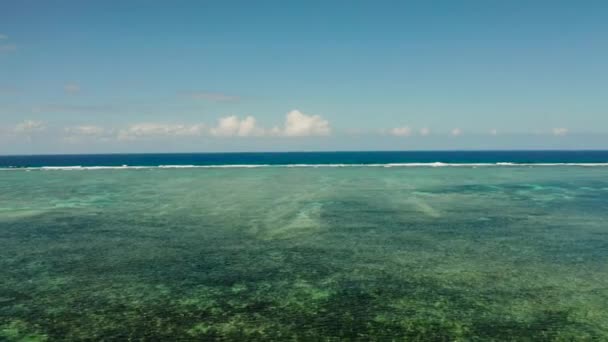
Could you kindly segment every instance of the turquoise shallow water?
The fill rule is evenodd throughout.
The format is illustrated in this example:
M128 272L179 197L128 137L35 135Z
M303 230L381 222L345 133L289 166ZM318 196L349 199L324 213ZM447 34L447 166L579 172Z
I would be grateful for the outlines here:
M357 167L341 168L129 169L106 170L0 171L0 340L164 339L169 340L210 338L236 340L334 339L493 340L607 340L608 332L608 167L422 167L400 168Z

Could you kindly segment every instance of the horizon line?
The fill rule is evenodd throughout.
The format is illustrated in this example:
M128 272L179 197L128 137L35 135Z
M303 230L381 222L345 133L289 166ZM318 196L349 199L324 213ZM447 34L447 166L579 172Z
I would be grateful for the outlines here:
M282 154L327 153L393 153L397 152L406 153L417 153L440 152L444 153L457 152L608 152L608 148L604 149L568 149L561 148L557 149L447 149L393 150L305 150L283 151L235 151L183 152L106 152L84 153L46 153L24 154L0 154L0 157L24 157L47 156L73 156L86 155L90 156L103 155L154 155L199 154Z

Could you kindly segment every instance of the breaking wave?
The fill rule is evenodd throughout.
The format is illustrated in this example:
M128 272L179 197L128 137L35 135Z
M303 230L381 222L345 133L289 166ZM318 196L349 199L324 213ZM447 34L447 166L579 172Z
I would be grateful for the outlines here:
M486 163L454 163L432 162L430 163L394 163L362 164L257 164L201 165L168 165L146 166L133 166L129 165L113 166L83 166L79 165L71 166L52 166L30 167L2 167L0 170L20 170L31 171L33 170L46 171L110 170L154 169L217 169L250 168L337 168L360 167L392 168L405 167L467 167L471 168L480 167L550 167L563 166L586 167L608 167L608 163L518 163L508 162Z

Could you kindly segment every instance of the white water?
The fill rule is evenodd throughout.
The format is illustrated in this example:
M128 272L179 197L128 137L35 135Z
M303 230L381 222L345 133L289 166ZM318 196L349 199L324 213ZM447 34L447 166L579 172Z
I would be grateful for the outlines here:
M508 162L486 163L453 163L434 162L430 163L390 163L368 164L279 164L275 165L269 164L243 164L221 165L169 165L147 166L130 166L126 165L118 166L82 166L78 165L70 166L53 166L31 167L10 167L0 168L0 170L27 171L35 170L50 171L107 170L144 169L182 169L197 168L210 169L233 168L323 168L362 167L382 167L386 168L397 167L547 167L564 166L587 167L608 167L608 163L516 163Z

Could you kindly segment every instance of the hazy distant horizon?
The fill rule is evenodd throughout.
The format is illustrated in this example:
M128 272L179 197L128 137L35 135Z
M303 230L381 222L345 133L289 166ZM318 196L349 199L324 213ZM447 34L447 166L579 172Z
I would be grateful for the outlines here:
M334 153L362 153L403 152L407 153L443 152L608 152L608 148L600 149L568 149L556 148L554 149L416 149L408 150L404 149L386 150L287 150L283 151L279 150L270 150L248 151L244 150L226 151L186 151L164 152L140 152L136 151L130 152L106 152L84 153L51 153L29 154L0 154L0 157L27 156L60 156L64 155L68 156L103 155L150 155L157 154L161 155L166 154L257 154L272 154L325 153L329 154Z
M437 137L433 140L413 137L404 138L390 137L377 137L373 139L361 139L357 137L332 136L313 139L309 138L290 138L287 145L284 138L214 138L180 139L172 138L156 140L131 141L126 144L110 141L94 145L78 143L54 143L45 139L33 138L23 145L5 144L0 145L0 155L55 154L103 154L126 153L227 153L256 152L331 152L354 151L461 151L477 150L488 151L520 150L524 151L545 150L608 150L608 135L600 134L587 135L572 134L558 137L541 135L518 137L509 135L491 138L481 135L474 135L455 137ZM163 146L150 145L151 141Z

